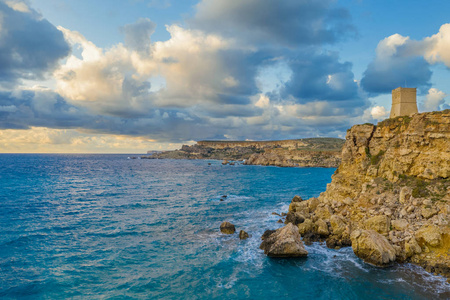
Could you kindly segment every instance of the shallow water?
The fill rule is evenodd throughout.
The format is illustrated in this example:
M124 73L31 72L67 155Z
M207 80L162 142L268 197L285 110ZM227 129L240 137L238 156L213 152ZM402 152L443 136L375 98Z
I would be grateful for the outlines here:
M251 166L223 166L217 161L199 161L177 160L129 160L126 155L0 155L0 293L0 298L39 298L187 299L337 299L450 299L450 288L442 277L430 275L417 266L399 265L386 269L380 269L365 264L353 255L351 248L331 250L318 243L308 246L309 256L303 259L269 259L259 250L260 238L265 229L275 229L281 226L272 212L286 211L291 198L297 194L305 199L316 196L326 188L334 169L312 168L286 168ZM252 235L248 240L240 241L236 235L221 235L218 229L221 221L229 221ZM221 195L228 195L225 201L220 201Z

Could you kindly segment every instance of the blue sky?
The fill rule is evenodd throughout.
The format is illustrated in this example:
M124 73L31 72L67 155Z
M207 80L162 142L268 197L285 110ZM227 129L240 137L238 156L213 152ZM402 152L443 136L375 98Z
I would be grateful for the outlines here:
M151 149L174 149L182 144L204 139L240 139L263 140L326 136L345 137L346 129L355 124L380 121L388 116L391 99L390 91L400 85L418 88L419 111L429 111L449 108L450 27L448 15L450 1L435 1L295 0L247 0L239 1L217 0L113 0L105 1L63 0L0 0L0 152L114 152L141 153Z

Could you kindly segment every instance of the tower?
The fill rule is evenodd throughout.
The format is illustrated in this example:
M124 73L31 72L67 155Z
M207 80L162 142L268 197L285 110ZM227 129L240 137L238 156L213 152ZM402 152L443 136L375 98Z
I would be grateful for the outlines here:
M390 114L390 118L394 118L398 116L409 116L415 113L418 113L416 98L416 88L406 88L398 87L392 91L392 106Z

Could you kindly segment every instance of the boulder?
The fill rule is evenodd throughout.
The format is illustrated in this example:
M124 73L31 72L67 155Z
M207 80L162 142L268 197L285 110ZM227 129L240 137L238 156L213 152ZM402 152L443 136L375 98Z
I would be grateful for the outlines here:
M412 189L410 187L406 187L406 186L401 188L399 198L399 202L403 204L409 201L412 193Z
M326 222L324 220L320 219L315 223L316 233L319 234L321 236L328 236L329 234L328 226Z
M432 247L437 247L441 245L442 239L441 233L439 227L435 225L423 225L419 230L415 232L415 236L420 245L428 245Z
M354 230L350 236L352 244L352 248L355 254L366 262L374 265L384 267L389 265L396 260L396 252L392 245L388 241L384 236L373 230Z
M379 215L370 218L365 221L365 225L367 230L373 230L381 234L385 234L389 232L390 228L390 221L388 217L383 215Z
M313 223L311 219L304 219L306 220L302 223L297 225L299 233L303 236L307 233L312 231L313 229Z
M326 205L322 206L318 206L315 211L316 216L320 219L321 219L325 220L330 218L333 213L329 205Z
M220 226L220 231L225 234L234 234L236 230L234 225L228 222L223 222Z
M226 165L230 163L229 162L228 160L223 160L222 163L222 165Z
M426 219L428 219L432 217L437 214L438 214L439 211L437 209L431 208L422 208L421 211L421 215Z
M338 215L332 215L330 219L331 229L332 227L333 234L339 236L343 234L346 230L346 225L342 217Z
M240 230L239 237L241 240L245 240L245 239L249 238L249 237L248 233L243 230Z
M302 202L303 200L301 197L296 195L296 197L295 195L291 202Z
M262 237L263 242L261 243L260 247L268 257L281 257L285 258L292 257L299 257L306 256L308 253L304 247L301 237L296 226L290 223L285 226L274 231L273 230L269 230L264 233Z
M415 238L411 238L408 242L405 243L405 256L408 258L414 255L415 254L420 254L422 251L421 247L420 247Z
M292 202L289 206L289 212L295 212L300 213L305 216L309 216L309 210L307 201L304 201L300 202Z
M285 224L291 223L295 225L296 225L300 224L304 222L305 218L301 213L295 212L288 212L287 216L286 217Z
M315 210L320 203L319 199L317 198L309 198L311 199L307 200L308 207L311 212Z
M403 219L400 219L396 220L392 220L391 222L392 228L399 231L403 231L407 228L409 224L407 220Z

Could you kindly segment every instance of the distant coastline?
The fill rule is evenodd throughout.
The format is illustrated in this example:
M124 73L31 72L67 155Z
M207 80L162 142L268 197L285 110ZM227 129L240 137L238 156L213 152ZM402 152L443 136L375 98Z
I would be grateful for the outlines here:
M178 150L158 152L160 151L148 151L149 156L142 156L143 159L202 159L223 160L225 165L229 162L241 161L247 165L259 165L289 167L338 167L341 161L341 153L345 140L337 138L308 138L304 139L298 139L271 141L199 141L192 146L184 145Z

